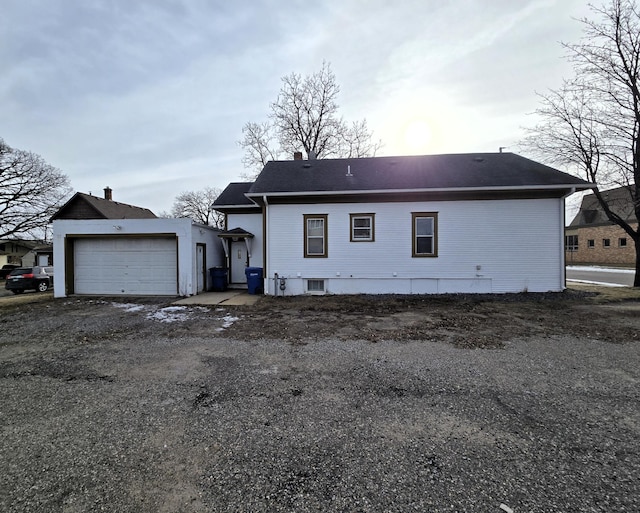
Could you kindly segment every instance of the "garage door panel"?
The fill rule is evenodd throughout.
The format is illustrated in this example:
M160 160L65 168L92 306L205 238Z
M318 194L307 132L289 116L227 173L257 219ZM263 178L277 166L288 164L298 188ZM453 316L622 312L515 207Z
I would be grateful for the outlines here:
M75 240L74 259L74 290L76 294L112 294L175 295L177 291L177 252L175 239L163 238L121 238L99 239L88 238Z

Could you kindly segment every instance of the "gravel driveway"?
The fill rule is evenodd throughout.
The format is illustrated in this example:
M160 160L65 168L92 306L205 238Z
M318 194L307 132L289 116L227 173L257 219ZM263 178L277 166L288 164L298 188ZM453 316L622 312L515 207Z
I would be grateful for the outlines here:
M170 306L165 299L55 299L41 295L36 302L0 303L0 511L15 512L407 512L640 512L640 348L634 337L638 330L638 303L595 304L582 297L552 299L531 295L514 301L446 299L377 300L375 310L361 312L348 298L262 301L253 307L230 309ZM462 339L486 341L493 328L501 343L461 344Z

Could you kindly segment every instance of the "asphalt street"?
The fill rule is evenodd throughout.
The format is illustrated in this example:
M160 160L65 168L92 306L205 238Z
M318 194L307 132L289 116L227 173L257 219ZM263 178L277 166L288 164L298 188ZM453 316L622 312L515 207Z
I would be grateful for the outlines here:
M633 286L634 275L633 271L628 269L620 269L574 266L568 266L566 272L567 280L581 281L585 282L623 286Z

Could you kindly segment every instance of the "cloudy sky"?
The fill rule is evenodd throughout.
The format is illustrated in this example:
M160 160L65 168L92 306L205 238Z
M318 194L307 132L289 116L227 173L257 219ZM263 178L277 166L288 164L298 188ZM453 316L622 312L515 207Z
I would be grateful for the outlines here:
M230 182L241 180L243 153L237 142L246 121L266 122L269 104L277 97L282 77L293 72L305 75L320 70L323 61L329 62L341 88L339 103L346 121L364 119L384 145L378 155L497 151L501 145L515 152L524 126L533 124L538 93L559 85L562 77L571 75L560 41L577 41L582 27L575 19L591 14L584 0L343 0L43 0L3 0L0 21L0 136L10 146L35 152L70 176L74 190L101 195L105 185L113 188L115 200L146 207L157 213L169 210L177 193L209 186L223 188Z

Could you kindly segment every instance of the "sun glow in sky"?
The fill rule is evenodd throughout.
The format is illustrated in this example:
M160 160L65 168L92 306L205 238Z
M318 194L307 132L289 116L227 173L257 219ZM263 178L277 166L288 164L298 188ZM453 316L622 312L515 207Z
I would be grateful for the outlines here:
M0 82L0 136L8 145L35 152L68 175L75 190L86 192L112 187L115 200L145 207L157 213L169 211L176 195L183 191L225 186L245 173L239 141L246 121L263 122L281 87L280 78L293 72L305 75L319 70L324 60L330 63L340 86L339 111L346 121L365 120L383 146L377 155L496 151L500 145L517 152L517 143L539 102L535 92L558 86L571 69L558 42L578 40L582 26L574 20L591 14L584 0L450 0L409 0L393 3L382 0L321 0L311 3L296 0L241 2L200 2L188 0L139 0L135 2L46 0L3 0L0 21L0 60L3 72Z
M412 154L428 154L430 151L430 145L432 137L432 130L430 125L425 119L419 119L417 120L413 120L408 123L404 131L404 145L407 151L403 153Z

